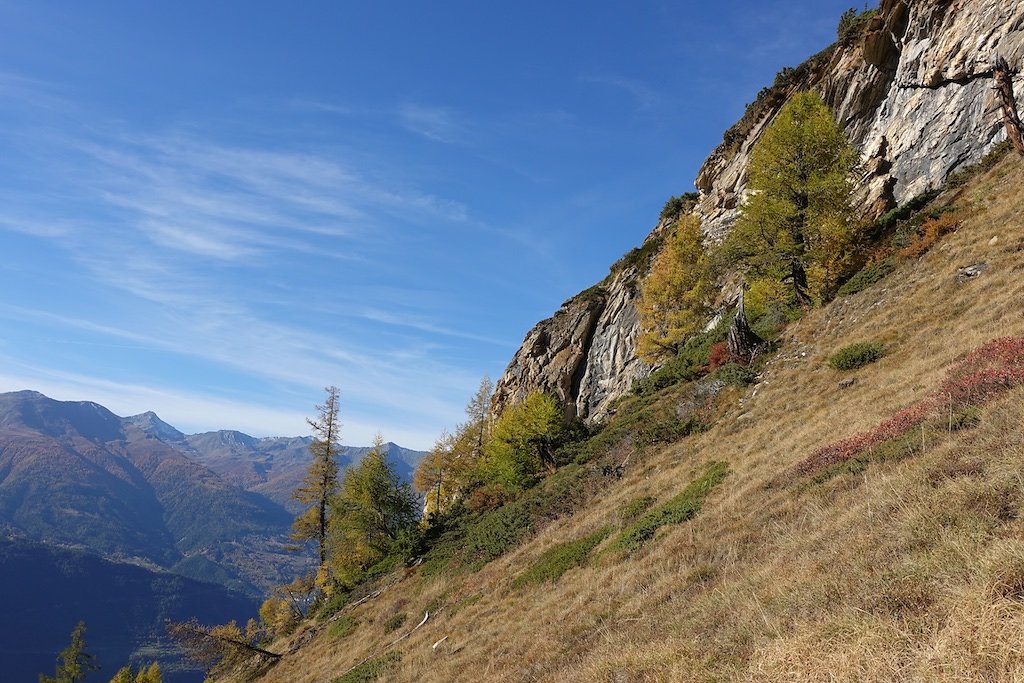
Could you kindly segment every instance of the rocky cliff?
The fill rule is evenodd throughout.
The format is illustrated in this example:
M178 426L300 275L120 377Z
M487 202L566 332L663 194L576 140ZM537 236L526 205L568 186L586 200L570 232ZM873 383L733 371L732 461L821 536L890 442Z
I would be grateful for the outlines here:
M992 82L992 58L1000 53L1014 69L1016 93L1024 91L1024 79L1019 72L1024 61L1024 3L1013 0L883 0L863 27L798 67L781 71L772 85L763 89L740 121L725 133L722 144L705 161L695 182L700 196L696 211L710 240L721 240L734 223L745 196L746 169L752 147L792 93L810 88L820 92L862 154L863 169L858 181L858 203L867 217L873 217L945 182L951 173L978 161L1004 137L1001 115ZM634 355L639 329L635 303L644 269L643 258L614 269L605 281L567 301L554 316L534 326L498 383L493 404L496 412L535 390L548 391L562 400L568 417L599 420L606 416L610 402L628 390L634 378L647 375L651 369ZM666 226L660 223L637 252L649 256L655 249Z

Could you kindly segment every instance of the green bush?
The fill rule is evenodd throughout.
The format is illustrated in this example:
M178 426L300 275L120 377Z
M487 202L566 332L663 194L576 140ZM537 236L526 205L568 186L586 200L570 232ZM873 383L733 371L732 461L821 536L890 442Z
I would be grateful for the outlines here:
M329 634L336 638L344 638L353 632L358 625L359 621L348 615L343 615L332 623L329 628Z
M644 496L634 500L624 506L620 512L620 516L623 521L630 522L638 518L643 513L647 511L657 500L651 496Z
M889 275L895 268L895 258L891 256L882 260L866 265L839 288L837 292L837 296L848 296L864 290Z
M670 219L675 219L683 214L691 212L699 199L698 193L690 192L677 196L673 196L668 199L661 210L659 217L661 220Z
M738 386L741 387L748 386L756 381L758 373L753 369L734 363L728 363L717 370L713 376L728 385Z
M398 629L406 622L408 615L403 612L399 612L386 619L383 625L384 631L386 633L392 632Z
M589 535L579 539L554 546L543 553L534 564L513 582L513 587L518 588L526 585L557 581L565 572L574 567L582 566L592 550L611 533L611 527L605 527Z
M518 544L532 531L536 524L570 514L581 504L586 495L586 481L589 475L587 469L571 463L544 480L538 485L522 493L520 497L498 508L475 515L467 511L449 521L448 526L425 556L421 572L427 577L460 568L476 570Z
M686 381L692 381L706 374L712 346L726 340L731 319L724 319L710 331L696 334L687 340L676 357L668 361L648 377L634 381L631 390L635 396L649 396L667 387Z
M647 240L639 247L633 248L611 266L608 278L630 268L637 268L639 278L643 276L649 271L652 260L661 249L664 239L664 234L660 234Z
M401 659L401 653L392 651L363 663L344 674L334 679L334 683L370 683L381 677Z
M866 29L872 17L876 15L878 11L877 9L868 10L858 13L856 9L850 8L841 15L837 29L837 36L840 41L846 41L860 36Z
M884 346L878 342L860 342L843 347L831 355L828 360L828 365L837 370L854 370L876 361L885 355Z
M672 524L679 524L689 520L696 516L708 494L728 475L728 465L723 462L714 462L709 466L704 475L693 481L680 493L666 503L648 512L624 530L615 541L612 547L617 550L628 552L636 551L653 538L659 528Z
M317 618L321 621L328 619L344 607L349 601L352 592L339 586L335 586L330 595L324 600L316 613Z

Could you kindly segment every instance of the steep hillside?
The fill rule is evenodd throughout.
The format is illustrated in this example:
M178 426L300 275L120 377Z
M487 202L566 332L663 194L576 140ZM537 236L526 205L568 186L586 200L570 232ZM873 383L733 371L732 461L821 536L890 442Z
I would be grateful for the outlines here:
M920 257L909 256L889 275L864 290L812 311L789 329L753 386L741 389L718 386L701 415L708 428L677 440L639 439L661 420L693 409L690 385L668 386L650 396L621 403L586 465L569 465L517 503L484 515L454 543L435 545L423 564L388 577L364 600L269 647L286 655L261 681L299 683L344 680L432 681L1014 681L1024 678L1020 633L1024 623L1024 393L1024 317L1021 312L1024 221L1017 198L1024 190L1024 163L1008 155L978 176L943 193L927 211L956 217L955 229ZM854 342L880 342L885 355L858 370L836 371L827 362L834 352ZM605 464L627 462L622 478L609 477Z
M746 170L752 148L792 93L809 88L821 93L862 155L863 173L859 179L858 204L868 217L876 217L930 189L942 186L950 175L982 158L1005 135L992 79L992 57L999 53L1015 66L1024 62L1024 5L1000 0L918 0L882 0L878 11L863 15L868 21L847 37L797 67L780 70L775 82L761 91L740 120L724 134L723 142L704 163L695 182L699 193L696 208L704 233L714 240L722 239L734 222L746 195ZM664 224L657 225L641 247L625 257L605 280L566 302L555 315L533 328L496 386L495 412L538 389L560 397L571 416L603 421L613 400L627 393L634 379L652 371L636 357L635 345L639 330L635 303L638 295L637 272L658 249ZM1018 97L1024 84L1024 74L1014 75Z

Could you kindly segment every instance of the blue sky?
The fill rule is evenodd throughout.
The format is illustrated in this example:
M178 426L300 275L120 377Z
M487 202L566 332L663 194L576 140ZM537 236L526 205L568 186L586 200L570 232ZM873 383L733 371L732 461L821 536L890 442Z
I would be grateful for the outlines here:
M344 443L367 444L375 432L408 447L427 448L442 428L454 426L483 374L498 378L528 330L573 294L601 279L615 260L643 240L668 196L691 190L697 169L745 107L781 67L795 65L833 40L838 18L850 0L773 0L728 2L217 2L19 2L0 0L0 391L31 388L63 400L95 400L123 415L152 410L187 433L232 427L257 436L302 434L325 385L340 386Z

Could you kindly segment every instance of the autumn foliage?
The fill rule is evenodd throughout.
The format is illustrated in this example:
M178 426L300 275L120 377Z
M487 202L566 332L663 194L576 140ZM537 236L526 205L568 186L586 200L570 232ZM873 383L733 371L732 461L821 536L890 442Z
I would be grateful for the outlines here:
M874 428L821 447L797 465L797 474L809 475L849 460L880 444L903 436L929 419L947 413L957 412L989 402L1010 389L1024 385L1024 337L1005 337L991 341L976 349L954 365L948 372L940 388L919 402L896 413Z

